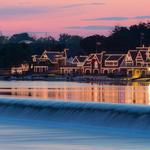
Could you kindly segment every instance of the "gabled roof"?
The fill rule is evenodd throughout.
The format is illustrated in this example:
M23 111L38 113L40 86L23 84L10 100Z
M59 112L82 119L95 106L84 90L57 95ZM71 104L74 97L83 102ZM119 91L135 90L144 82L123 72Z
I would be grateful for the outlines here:
M78 63L79 61L77 57L78 56L75 56L72 61L72 63Z
M82 63L86 62L84 61L89 57L87 56L75 56L73 60L72 61L73 64Z
M107 57L106 61L118 61L120 59L122 59L120 58L124 55L122 54L111 54Z
M84 62L88 57L89 56L77 56L77 58L79 61L80 62Z
M105 54L103 57L103 67L107 68L111 68L109 67L114 68L119 67L122 63L125 57L125 54ZM108 65L106 66L105 64L106 60L108 62L117 61L118 63L118 65L116 66L112 65Z
M88 57L88 60L92 59L94 56L94 54L90 54Z
M105 67L105 60L111 55L108 54L104 54L106 55L103 55L102 63L102 67Z
M84 66L91 66L91 60L93 59L97 59L100 64L103 60L103 52L101 53L93 53L88 56L85 60Z
M122 56L119 60L118 65L120 66L121 65L125 58L125 54L122 54Z
M56 53L48 53L50 52L46 53L46 54L51 61L53 62L57 62L56 59L55 55L56 57Z
M46 51L46 54L51 57L51 56L55 56L54 55L58 57L61 56L63 57L64 56L64 52L60 52L50 51Z
M135 60L138 52L138 50L129 50L128 53L130 53L131 56L133 61Z
M136 47L136 50L146 50L147 51L150 47L145 47L144 45L141 47Z
M48 58L51 62L56 63L58 59L60 59L64 57L65 56L64 52L48 51L44 51L42 55L45 54L46 54Z
M95 58L93 57L97 57L97 58L100 62L102 59L103 53L93 53L89 55L87 59L89 60Z
M52 64L49 60L45 61L39 61L35 64L33 65L38 66L48 66Z
M84 63L84 66L91 66L91 61L94 57L94 54L90 54L87 58Z
M144 61L146 61L146 55L147 51L145 50L141 50L140 52Z
M98 53L97 55L96 53L97 59L98 57L99 63L101 61L103 56L102 53Z
M87 61L85 61L84 66L91 66L91 62Z

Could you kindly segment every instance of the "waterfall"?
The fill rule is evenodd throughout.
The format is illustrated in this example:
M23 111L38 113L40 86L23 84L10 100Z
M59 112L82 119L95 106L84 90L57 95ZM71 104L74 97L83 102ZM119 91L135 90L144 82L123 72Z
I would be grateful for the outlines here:
M54 101L39 100L33 99L27 99L5 98L0 98L0 116L5 116L29 119L48 121L55 121L62 122L70 124L73 123L99 127L105 127L116 128L138 130L146 130L150 129L150 107L148 106L133 105L115 104L93 103L70 102Z

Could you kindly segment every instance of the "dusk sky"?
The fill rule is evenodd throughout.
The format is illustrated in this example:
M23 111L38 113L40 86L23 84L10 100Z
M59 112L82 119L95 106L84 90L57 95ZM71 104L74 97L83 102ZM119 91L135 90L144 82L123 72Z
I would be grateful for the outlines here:
M126 1L118 0L8 0L0 0L1 3L0 8L0 30L5 34L12 35L10 34L24 32L43 33L48 32L48 34L57 37L61 33L77 34L85 36L92 34L105 34L105 35L109 34L112 28L116 25L127 26L144 21L147 22L150 18L150 0L124 0Z

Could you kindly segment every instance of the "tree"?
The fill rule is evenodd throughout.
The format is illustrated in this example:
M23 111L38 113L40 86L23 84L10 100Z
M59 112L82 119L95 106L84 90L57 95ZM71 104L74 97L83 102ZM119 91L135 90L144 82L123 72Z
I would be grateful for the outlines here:
M63 51L61 50L65 47L63 45L56 40L55 39L54 37L50 36L46 37L42 37L36 40L35 45L34 43L35 47L40 47L42 50L47 49L45 50L59 51Z
M131 28L129 28L132 36L132 39L136 40L134 41L134 46L136 45L140 45L144 44L148 46L149 44L150 46L150 24L149 22L147 23L141 23L137 25L133 25L129 27Z
M9 42L12 43L19 43L26 40L27 41L34 41L34 38L30 37L28 33L21 33L19 34L14 34L14 35L10 37Z
M75 35L71 35L64 33L62 34L60 34L58 42L62 45L63 48L67 48L69 49L68 54L69 57L82 54L83 52L83 51L80 46L80 43L83 38L81 36Z
M9 37L2 35L0 37L0 44L4 44L8 43L8 38Z
M82 39L80 44L82 49L83 49L86 54L93 52L99 52L105 50L105 43L106 37L105 36L97 35L93 35L88 37L87 37L83 39Z
M62 33L64 34L60 34L59 37L59 43L60 43L66 47L67 45L67 44L71 38L71 35L70 35L66 33Z
M122 53L126 52L126 50L130 49L132 46L132 39L130 31L127 27L122 27L116 26L112 31L111 35L108 38L107 36L106 44L106 48L109 52L116 53Z
M30 61L31 59L31 53L32 55L31 49L27 46L29 45L23 44L12 44L11 43L3 45L0 49L0 67L3 68L7 68L11 67L15 65L18 65L24 62L25 61Z

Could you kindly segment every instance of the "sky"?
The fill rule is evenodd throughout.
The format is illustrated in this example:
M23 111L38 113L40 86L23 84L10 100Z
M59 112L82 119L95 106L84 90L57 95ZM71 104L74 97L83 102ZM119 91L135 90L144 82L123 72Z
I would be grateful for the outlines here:
M28 32L34 35L40 36L49 35L56 37L61 33L67 33L75 35L79 35L86 36L94 34L100 34L109 35L114 26L118 25L123 26L127 26L141 22L146 22L150 20L150 0L0 0L0 31L4 34L10 35L15 33Z

